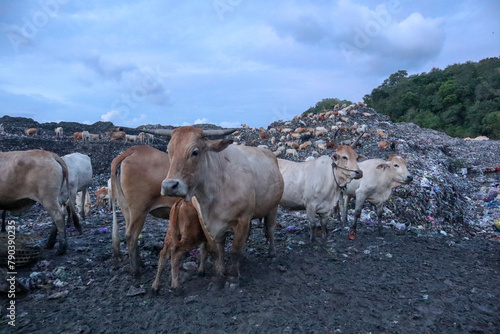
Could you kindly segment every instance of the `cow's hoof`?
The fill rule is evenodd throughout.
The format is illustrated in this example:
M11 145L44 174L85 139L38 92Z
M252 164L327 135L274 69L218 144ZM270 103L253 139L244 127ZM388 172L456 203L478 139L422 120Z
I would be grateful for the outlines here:
M159 288L153 288L153 287L148 291L147 296L147 297L152 298L157 297L159 294Z
M63 255L65 254L67 249L67 245L63 245L65 246L61 246L57 249L56 254L57 255Z
M184 290L182 288L178 287L179 288L174 288L171 290L173 295L173 296L180 297L178 296L183 296L184 294Z
M349 239L351 240L355 240L357 235L356 232L357 231L351 231L349 234Z

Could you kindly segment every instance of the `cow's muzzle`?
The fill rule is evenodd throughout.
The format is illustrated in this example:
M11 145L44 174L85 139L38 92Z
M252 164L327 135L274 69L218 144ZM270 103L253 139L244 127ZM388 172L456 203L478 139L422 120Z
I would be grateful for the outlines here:
M412 175L408 175L405 181L406 184L407 182L407 184L412 182L413 181L413 177Z
M363 173L362 170L358 170L360 169L354 171L354 175L353 179L359 179L363 177Z
M161 195L164 196L176 196L183 197L187 195L187 186L183 181L175 179L171 179L173 180L165 180L162 182L161 191Z

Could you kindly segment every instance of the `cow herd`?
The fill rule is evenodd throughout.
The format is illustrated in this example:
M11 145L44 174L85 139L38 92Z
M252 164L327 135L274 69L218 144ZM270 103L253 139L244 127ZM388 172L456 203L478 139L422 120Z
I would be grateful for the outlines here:
M341 220L347 224L347 205L350 198L356 198L354 217L349 236L353 240L356 236L356 225L365 199L374 204L379 218L378 226L381 233L383 207L393 188L412 181L402 156L392 156L386 161L379 159L368 159L355 153L355 145L335 145L335 152L332 157L324 156L307 162L294 162L277 158L273 152L264 148L233 144L233 140L224 138L235 130L204 130L190 126L169 130L162 129L147 131L152 134L170 137L166 153L146 145L133 146L112 161L108 197L113 211L112 248L115 256L120 256L120 236L116 208L118 203L125 220L125 237L132 274L138 274L141 266L138 239L148 214L169 220L169 226L159 258L157 275L152 287L154 292L159 290L161 272L167 259L171 259L171 287L179 287L178 272L181 260L186 251L199 247L201 256L198 272L204 272L206 255L211 254L215 276L209 287L238 286L240 274L240 263L250 231L251 219L264 219L264 232L268 242L268 257L276 256L274 237L278 205L293 210L306 210L310 228L310 241L315 239L316 216L319 216L322 237L326 239L326 222L332 211L340 205ZM63 254L67 247L64 217L66 212L78 229L79 223L75 210L76 192L85 191L92 179L92 167L88 156L77 153L62 157L46 150L0 152L0 211L19 211L37 202L41 203L53 220L53 227L47 243L48 249L53 247L59 234L57 254ZM233 234L227 269L225 263L225 245L228 234ZM210 139L215 136L223 139Z

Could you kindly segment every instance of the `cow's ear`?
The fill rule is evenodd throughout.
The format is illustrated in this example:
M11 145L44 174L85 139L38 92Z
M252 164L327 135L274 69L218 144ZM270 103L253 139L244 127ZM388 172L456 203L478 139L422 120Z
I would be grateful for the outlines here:
M385 170L386 168L390 168L389 164L385 163L381 163L383 164L379 164L376 168L377 169L381 169Z
M208 149L217 152L219 152L225 149L234 142L233 141L232 139L220 139L218 140L210 140L208 143Z
M358 155L357 162L362 162L368 160L368 158L366 156L362 155Z

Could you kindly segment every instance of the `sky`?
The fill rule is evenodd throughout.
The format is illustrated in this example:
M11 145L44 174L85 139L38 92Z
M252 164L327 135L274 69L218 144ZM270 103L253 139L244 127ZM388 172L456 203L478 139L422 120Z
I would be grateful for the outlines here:
M238 128L242 123L254 127L264 127L277 120L289 120L325 98L336 98L359 102L391 74L406 69L410 75L428 72L435 67L443 69L449 65L500 56L500 0L413 1L409 0L370 1L366 0L303 1L195 0L178 1L162 0L135 1L73 0L1 0L0 5L0 115L28 117L40 122L70 121L91 124L98 121L110 121L117 125L132 127L148 124L172 125L176 126L206 123Z

